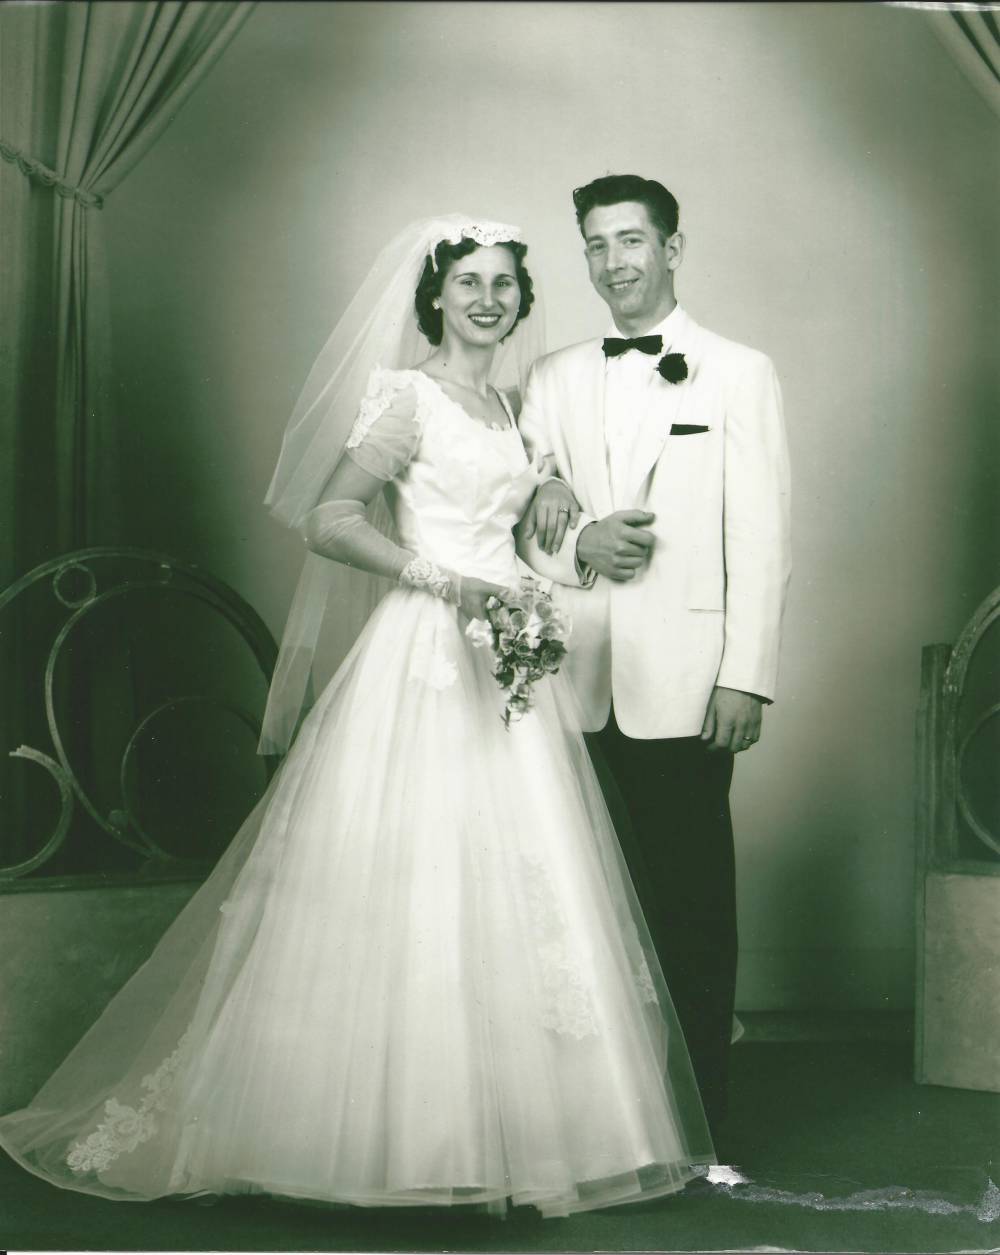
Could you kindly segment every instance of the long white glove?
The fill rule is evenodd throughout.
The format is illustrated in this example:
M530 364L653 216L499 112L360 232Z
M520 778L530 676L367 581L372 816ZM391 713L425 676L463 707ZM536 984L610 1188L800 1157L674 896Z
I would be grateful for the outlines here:
M313 552L343 564L395 580L402 585L423 590L454 605L461 604L461 576L397 545L381 533L367 520L365 504L359 500L336 500L316 506L305 518L302 531L307 547Z

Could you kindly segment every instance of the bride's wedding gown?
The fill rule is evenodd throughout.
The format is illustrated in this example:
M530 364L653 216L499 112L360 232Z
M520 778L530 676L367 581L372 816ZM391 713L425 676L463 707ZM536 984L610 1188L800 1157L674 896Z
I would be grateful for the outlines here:
M387 595L304 723L285 764L214 870L146 961L27 1108L0 1119L0 1143L26 1168L59 1185L111 1198L139 1200L174 1194L255 1192L363 1205L530 1204L552 1216L674 1191L714 1157L686 1051L561 674L538 684L536 709L507 729L488 650L474 648L463 633L456 608L421 591L398 588ZM539 482L515 427L490 428L472 418L421 371L375 372L352 443L401 466L387 493L403 546L454 570L509 586L519 575L511 530ZM417 400L407 432L385 417L392 399L408 387Z

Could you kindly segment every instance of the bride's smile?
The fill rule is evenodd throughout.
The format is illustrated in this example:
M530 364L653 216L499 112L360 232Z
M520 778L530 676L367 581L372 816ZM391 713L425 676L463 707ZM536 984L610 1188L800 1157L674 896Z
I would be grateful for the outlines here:
M517 318L521 294L510 249L500 245L478 249L453 265L443 284L439 300L445 337L478 347L494 345L511 331Z

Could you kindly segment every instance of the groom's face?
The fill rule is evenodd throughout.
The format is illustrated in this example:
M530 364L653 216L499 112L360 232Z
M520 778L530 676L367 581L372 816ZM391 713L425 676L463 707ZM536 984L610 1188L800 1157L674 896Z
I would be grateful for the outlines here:
M678 233L663 241L650 219L645 205L637 202L623 202L613 205L594 207L583 221L586 257L592 284L611 310L616 322L624 330L641 331L661 320L673 308L673 272L680 260L683 239Z

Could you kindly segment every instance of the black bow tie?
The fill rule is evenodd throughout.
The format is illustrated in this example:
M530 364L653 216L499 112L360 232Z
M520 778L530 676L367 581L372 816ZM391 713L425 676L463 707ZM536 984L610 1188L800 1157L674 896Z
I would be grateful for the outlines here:
M632 349L636 349L645 354L654 355L662 352L663 345L662 336L658 334L629 339L612 337L605 338L603 342L603 351L606 358L617 357Z

